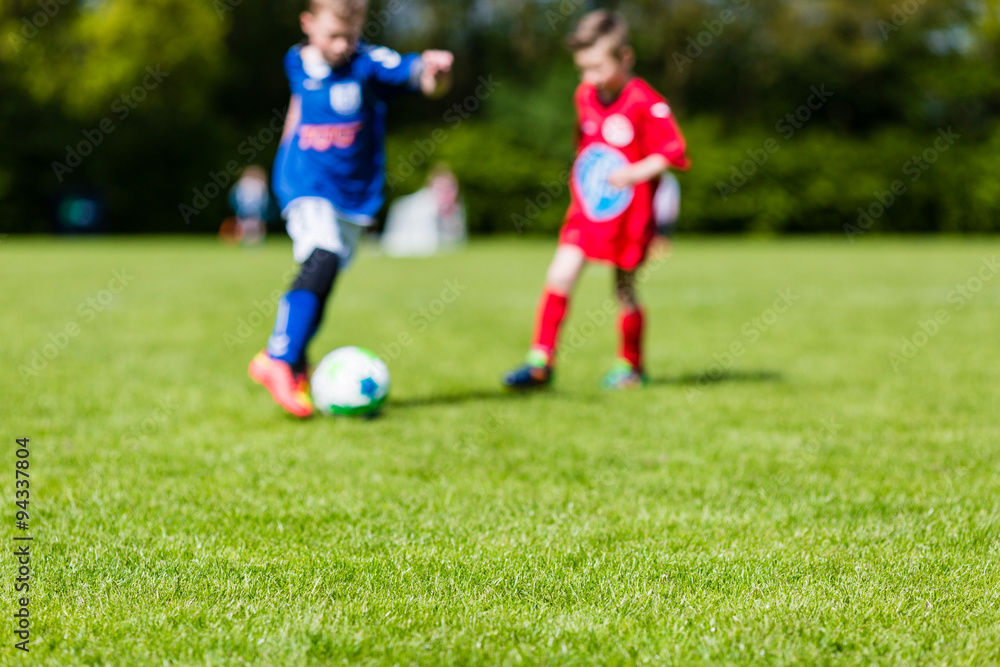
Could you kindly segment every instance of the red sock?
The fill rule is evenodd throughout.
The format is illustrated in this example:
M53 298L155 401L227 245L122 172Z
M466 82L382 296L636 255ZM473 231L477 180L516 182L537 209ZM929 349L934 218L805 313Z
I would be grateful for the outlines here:
M538 307L534 340L532 348L545 352L549 357L551 363L554 355L560 327L566 315L568 304L568 297L545 289L542 294Z
M619 327L621 336L620 357L630 363L633 367L641 372L643 368L642 348L644 324L644 314L641 308L636 310L624 311L619 316Z

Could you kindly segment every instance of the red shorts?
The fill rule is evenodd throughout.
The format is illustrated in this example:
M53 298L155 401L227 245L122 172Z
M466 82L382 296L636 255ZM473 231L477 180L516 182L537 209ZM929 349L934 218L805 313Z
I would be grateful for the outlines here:
M580 214L572 215L572 208L558 238L561 244L571 245L581 249L588 260L607 262L627 271L633 271L642 264L655 235L655 224L651 221L642 225L636 224L630 225L624 224L627 220L612 222L594 223Z
M655 226L653 208L653 193L657 182L652 181L636 185L629 206L616 217L598 221L585 214L585 206L581 201L574 182L571 191L571 201L560 236L560 243L579 247L588 260L607 262L627 271L633 271L642 263L655 236Z

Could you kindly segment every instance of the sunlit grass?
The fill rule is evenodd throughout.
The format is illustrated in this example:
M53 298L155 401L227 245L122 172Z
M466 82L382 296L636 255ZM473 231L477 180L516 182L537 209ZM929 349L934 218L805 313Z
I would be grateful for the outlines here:
M16 664L427 664L715 662L983 664L1000 660L1000 507L1000 390L1000 278L989 276L960 306L955 295L999 249L996 241L679 241L670 260L650 270L641 290L649 311L649 389L628 394L602 394L596 382L614 360L616 339L608 269L591 269L572 304L556 386L549 393L515 397L500 391L498 378L524 355L552 242L481 242L459 255L396 261L368 252L339 284L313 355L351 343L375 349L390 363L394 385L389 408L375 421L286 418L244 374L249 359L264 343L271 324L269 301L291 267L289 246L275 241L258 253L225 248L206 240L46 241L11 238L0 246L4 322L0 390L7 457L8 545L13 544L14 438L31 437L32 651L28 657L13 649L14 558L2 558L6 636L0 662ZM940 310L949 316L933 335L917 336Z

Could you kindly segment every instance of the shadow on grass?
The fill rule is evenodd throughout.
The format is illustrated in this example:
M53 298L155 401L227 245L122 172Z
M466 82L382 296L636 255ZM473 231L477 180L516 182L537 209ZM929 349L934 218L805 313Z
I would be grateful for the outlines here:
M545 391L514 391L501 389L493 390L476 390L466 392L399 399L391 399L387 407L391 410L427 407L431 406L454 405L482 401L502 399L517 400L528 398L543 393L550 396L558 394L558 387ZM698 385L702 386L733 382L766 382L779 383L784 381L784 376L779 371L757 370L755 371L730 371L719 373L706 371L699 373L690 373L682 375L650 379L650 386L681 386ZM577 396L574 400L588 402L584 397Z
M499 389L486 391L485 390L473 391L452 394L409 398L397 400L391 398L388 407L392 409L403 409L442 405L452 405L480 401L502 399L520 399L532 395L532 392L519 392Z
M784 382L784 375L778 371L768 370L748 370L746 371L725 371L721 372L703 371L699 373L689 373L677 376L672 376L650 379L650 385L677 385L681 386L692 385L710 385L734 382L747 382L762 383L766 382L777 383Z

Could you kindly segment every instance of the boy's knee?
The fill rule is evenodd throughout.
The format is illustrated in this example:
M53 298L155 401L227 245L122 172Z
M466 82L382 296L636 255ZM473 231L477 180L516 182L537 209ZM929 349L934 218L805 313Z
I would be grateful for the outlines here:
M547 286L561 292L567 292L571 291L574 281L574 272L565 269L554 265L549 269L546 279Z
M639 309L639 304L635 294L624 294L619 292L616 296L619 308L623 311L633 311Z
M635 310L638 306L638 301L636 291L634 285L627 282L620 281L616 284L615 295L616 299L620 308L624 310Z

